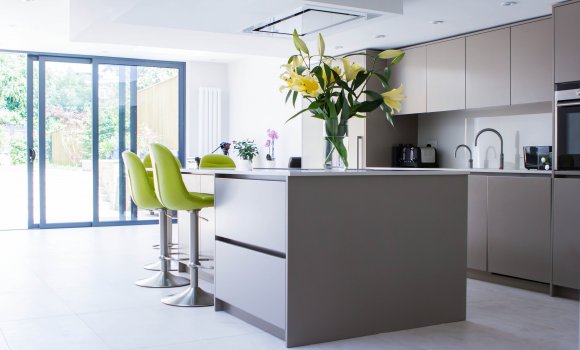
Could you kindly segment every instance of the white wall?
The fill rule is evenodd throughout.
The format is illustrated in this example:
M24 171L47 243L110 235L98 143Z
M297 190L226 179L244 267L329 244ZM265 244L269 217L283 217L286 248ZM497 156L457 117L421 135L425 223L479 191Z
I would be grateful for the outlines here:
M552 126L551 103L540 103L536 104L477 110L445 112L420 115L418 126L418 140L419 146L424 146L428 143L435 143L437 148L440 167L455 168L467 168L468 153L464 149L458 152L457 160L453 157L456 146L463 143L468 145L473 151L474 168L499 168L500 140L494 133L485 133L480 136L477 149L474 145L474 140L478 131L484 128L494 128L500 132L504 140L505 169L524 169L523 152L523 146L547 146L552 145Z
M280 137L276 142L275 154L277 167L286 167L290 156L301 156L301 141L302 137L300 116L286 124L286 120L299 110L293 108L291 102L285 103L285 93L278 90L282 83L279 77L282 72L280 66L286 62L287 58L251 57L228 64L229 96L229 117L227 121L227 136L229 140L253 139L259 147L260 156L253 166L263 166L268 149L263 146L267 138L266 129L273 129L277 131ZM301 106L301 101L297 101L297 106ZM237 158L234 151L232 157Z
M228 77L228 65L223 63L216 63L191 61L186 63L186 96L187 100L186 107L186 158L200 156L198 149L198 92L200 87L205 87L220 88L222 91L222 135L225 142L227 135L227 122L229 114L228 98L229 94Z

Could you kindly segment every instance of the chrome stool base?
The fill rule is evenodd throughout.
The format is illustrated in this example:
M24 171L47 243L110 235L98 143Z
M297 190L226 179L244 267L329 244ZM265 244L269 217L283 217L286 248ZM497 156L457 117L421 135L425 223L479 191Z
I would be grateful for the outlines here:
M185 286L190 284L189 279L182 277L174 275L168 272L161 272L161 271L154 275L154 276L137 281L135 284L142 287L155 288L169 288L180 287Z
M158 260L157 262L149 264L144 266L144 269L154 271L160 271L161 269L161 264ZM178 263L173 261L171 261L168 269L170 271L177 271L178 269Z
M183 292L166 297L161 300L164 304L173 306L188 307L197 307L214 306L214 298L213 294L207 292L198 287L194 288L190 287Z

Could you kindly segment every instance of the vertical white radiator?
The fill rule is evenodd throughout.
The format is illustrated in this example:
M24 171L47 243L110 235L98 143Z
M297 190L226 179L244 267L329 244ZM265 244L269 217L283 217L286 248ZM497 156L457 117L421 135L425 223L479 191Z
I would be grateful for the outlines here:
M198 108L198 139L199 155L202 156L211 153L222 142L221 137L221 89L217 88L200 87L199 89Z

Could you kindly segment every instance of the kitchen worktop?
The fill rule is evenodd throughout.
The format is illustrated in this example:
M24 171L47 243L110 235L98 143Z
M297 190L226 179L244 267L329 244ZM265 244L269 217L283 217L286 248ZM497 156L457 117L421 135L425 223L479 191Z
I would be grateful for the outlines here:
M252 170L220 169L182 169L182 173L201 174L239 175L258 176L267 176L290 177L301 176L299 177L310 176L387 176L416 175L422 176L429 175L468 175L469 172L456 169L423 169L401 168L376 168L340 170L308 169L272 168L256 168Z
M365 169L334 170L314 169L265 168L255 168L251 170L221 169L183 169L181 173L202 174L206 174L210 175L215 174L241 175L264 176L279 176L283 177L294 176L381 176L385 175L389 176L406 175L462 175L483 173L494 174L514 174L548 176L552 174L552 171L546 170L506 169L502 170L498 169L464 169L442 168L400 168L378 167L370 167Z

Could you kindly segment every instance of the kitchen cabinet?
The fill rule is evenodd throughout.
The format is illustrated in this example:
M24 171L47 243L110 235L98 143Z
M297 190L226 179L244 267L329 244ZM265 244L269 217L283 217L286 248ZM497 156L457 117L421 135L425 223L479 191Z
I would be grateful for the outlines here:
M510 28L505 28L466 37L466 108L477 108L510 105Z
M550 282L551 257L550 246L551 178L545 177L488 176L488 272L511 276L546 283Z
M468 182L468 217L467 246L467 267L473 269L487 271L487 176L483 175L469 175Z
M554 7L553 15L554 21L554 51L555 83L575 81L580 80L580 46L580 40L578 40L578 34L580 31L580 21L577 20L580 18L580 1Z
M465 78L465 37L437 43L427 46L427 112L433 112L465 109ZM416 91L408 91L407 96Z
M580 289L580 182L580 178L554 178L553 216L554 223L553 242L553 284L571 288Z
M552 101L553 96L553 28L551 19L544 19L511 27L511 105L517 104Z
M387 167L392 165L392 146L400 144L417 144L418 119L416 115L394 115L394 128L386 119L385 114L380 108L367 114L367 118L353 118L349 119L348 132L349 166L353 168L362 167ZM370 67L372 63L372 58L368 56L350 56L352 61L364 67ZM383 91L383 87L377 79L370 79L367 86L369 90L378 91ZM382 71L385 66L385 61L379 59L375 64L375 70ZM405 94L408 95L408 86L406 78L402 82L405 87ZM398 86L398 82L393 78L390 82L391 87ZM369 54L378 54L378 51L365 51ZM399 65L408 59L407 53ZM409 79L412 88L414 83ZM412 61L414 55L410 55Z
M405 54L404 59L393 67L391 82L391 87L397 87L402 83L404 87L404 93L408 98L402 102L402 109L401 114L410 114L423 113L427 111L427 48L424 46L404 50Z

